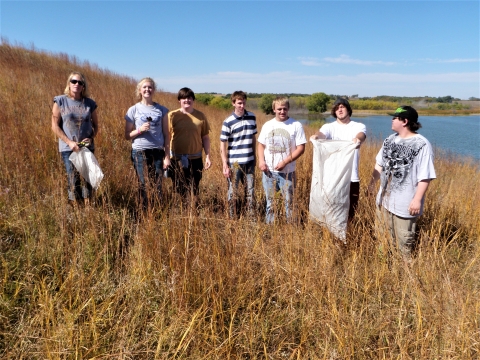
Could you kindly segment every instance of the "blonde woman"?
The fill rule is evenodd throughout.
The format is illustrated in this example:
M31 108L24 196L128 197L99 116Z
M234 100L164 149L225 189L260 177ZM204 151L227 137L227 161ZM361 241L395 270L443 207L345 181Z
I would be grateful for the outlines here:
M156 85L153 79L146 77L141 80L137 85L135 93L139 102L129 108L125 116L125 139L132 141L131 159L137 174L139 185L139 198L144 210L148 208L149 201L146 178L149 178L154 185L156 192L154 195L160 200L162 196L162 183L163 171L170 165L169 148L168 109L152 100L156 89ZM147 177L144 175L147 171Z
M68 182L68 198L73 204L78 200L82 200L87 204L93 193L92 188L86 181L82 181L80 176L69 158L73 151L78 152L82 146L86 146L90 151L94 152L94 139L98 134L97 104L89 97L87 82L84 75L78 72L73 72L68 76L66 87L63 95L55 96L52 112L52 130L59 139L59 148L66 170Z

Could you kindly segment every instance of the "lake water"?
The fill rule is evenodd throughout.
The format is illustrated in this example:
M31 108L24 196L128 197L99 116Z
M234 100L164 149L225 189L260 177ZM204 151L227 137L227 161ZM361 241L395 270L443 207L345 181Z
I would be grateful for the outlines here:
M435 148L443 150L454 155L471 157L480 161L480 115L473 115L471 116L420 116L419 120L422 125L418 132L427 138ZM365 124L367 131L367 138L381 139L382 140L392 133L391 126L392 116L376 116L358 117L352 116L352 120ZM335 120L333 117L329 117L326 122L331 122Z

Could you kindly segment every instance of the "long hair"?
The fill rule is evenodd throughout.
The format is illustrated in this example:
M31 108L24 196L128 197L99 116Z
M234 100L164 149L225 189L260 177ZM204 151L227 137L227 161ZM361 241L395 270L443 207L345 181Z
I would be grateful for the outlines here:
M141 92L141 88L144 82L150 82L152 86L154 93L156 90L156 85L155 81L151 78L150 77L146 77L142 79L138 82L138 83L135 90L135 96L137 100L141 100L142 98Z
M87 82L85 77L82 73L74 71L73 73L72 71L68 77L65 90L64 89L64 94L68 96L70 96L70 80L76 75L80 77L84 84L81 93L82 97L89 97L89 90Z

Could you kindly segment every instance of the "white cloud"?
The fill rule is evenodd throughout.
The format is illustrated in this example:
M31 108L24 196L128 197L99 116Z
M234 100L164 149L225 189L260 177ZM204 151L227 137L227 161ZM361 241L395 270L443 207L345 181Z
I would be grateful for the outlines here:
M380 65L391 66L397 64L396 62L375 61L354 59L350 58L350 56L343 54L338 57L334 58L330 57L323 58L323 60L330 63L343 64L347 64L364 65L368 66L375 65Z
M298 60L300 60L300 64L306 66L322 66L327 65L318 61L320 60L318 58L310 57L299 57Z
M425 59L420 59L430 63L463 63L480 62L480 59L478 58L468 58L460 59L462 58L448 59L432 59L429 58Z

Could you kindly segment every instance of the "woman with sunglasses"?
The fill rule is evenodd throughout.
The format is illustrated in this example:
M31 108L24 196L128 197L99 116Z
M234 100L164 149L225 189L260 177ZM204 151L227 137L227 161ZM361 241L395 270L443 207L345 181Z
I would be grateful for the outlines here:
M125 116L125 139L132 141L131 159L136 172L139 184L139 197L140 203L144 210L153 205L154 200L160 201L162 197L162 179L164 170L170 165L170 140L167 116L169 110L165 107L153 101L153 96L156 89L156 84L152 78L147 77L140 80L135 89L135 95L139 102L129 108ZM147 179L149 179L153 189L153 196L147 196L148 190Z
M55 96L52 112L52 130L59 139L59 150L66 169L68 184L68 198L71 203L75 204L77 200L83 200L86 205L93 194L92 187L87 182L81 179L73 164L68 158L74 152L78 152L82 146L86 146L90 151L94 152L94 138L98 133L97 103L88 97L88 87L84 75L78 72L72 72L67 79L67 84L63 95Z

